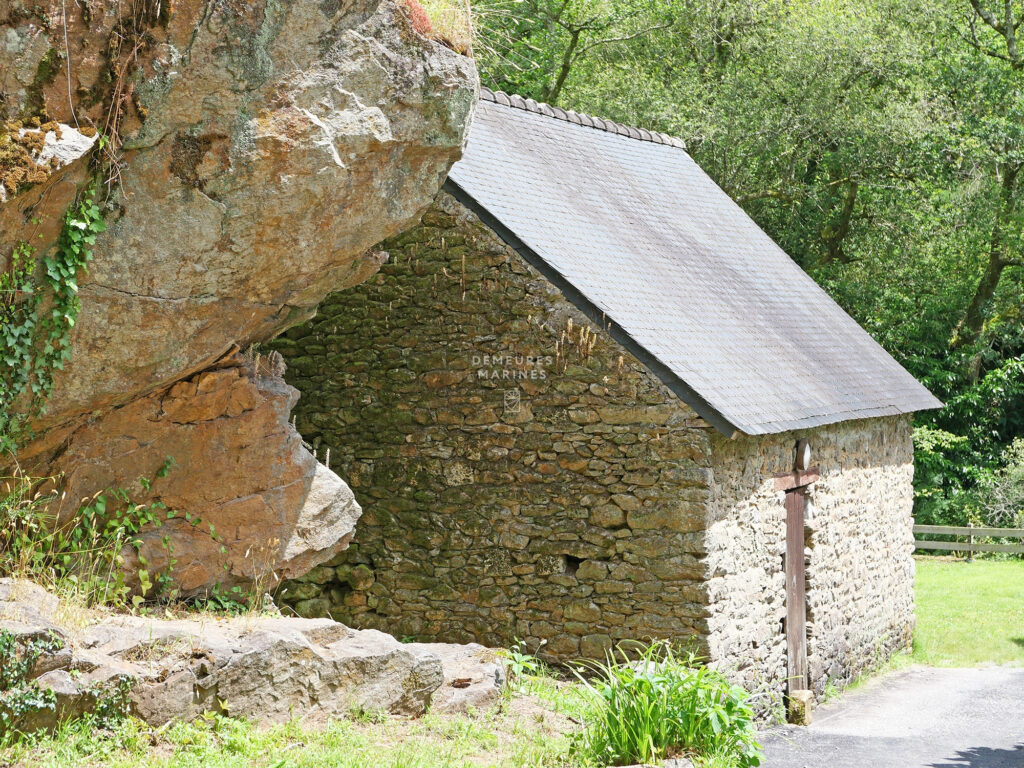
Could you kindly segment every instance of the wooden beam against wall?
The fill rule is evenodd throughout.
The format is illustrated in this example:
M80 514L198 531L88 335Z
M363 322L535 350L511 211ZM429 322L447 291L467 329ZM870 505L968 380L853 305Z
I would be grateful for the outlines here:
M806 470L798 470L786 473L781 473L774 475L775 485L775 490L780 491L786 491L811 484L819 479L819 471L816 466Z

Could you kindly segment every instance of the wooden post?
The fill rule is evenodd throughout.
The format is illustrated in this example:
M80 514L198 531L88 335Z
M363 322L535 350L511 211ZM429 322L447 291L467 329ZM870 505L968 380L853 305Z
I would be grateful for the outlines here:
M790 722L805 725L810 724L814 693L808 689L809 681L807 655L806 601L805 544L805 512L807 487L820 478L816 467L800 469L798 461L795 471L775 475L775 489L785 493L786 527L785 586L787 670L787 696Z
M973 522L968 525L970 530L969 532L968 553L967 562L973 562L974 543Z
M786 588L787 682L787 693L807 689L806 589L804 550L804 514L805 502L804 487L798 487L786 492L785 507L787 515L786 558L785 566Z

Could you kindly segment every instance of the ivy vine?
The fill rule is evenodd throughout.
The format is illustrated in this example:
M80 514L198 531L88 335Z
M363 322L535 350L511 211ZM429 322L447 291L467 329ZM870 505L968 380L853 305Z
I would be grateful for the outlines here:
M76 321L80 310L77 281L79 272L92 259L92 248L98 234L106 230L102 212L95 199L95 186L90 186L66 211L56 246L37 263L35 247L23 240L14 248L9 269L0 275L0 454L14 453L25 434L27 420L45 412L46 402L53 389L55 371L62 370L71 355L70 332ZM32 394L27 412L15 413L12 407L27 391Z
M33 278L36 264L32 247L22 240L13 250L9 271L0 275L0 389L0 453L13 450L13 433L18 433L24 414L11 414L11 404L27 387L30 379L32 352L36 333L38 301Z
M17 635L6 629L0 629L0 747L8 746L20 740L24 729L41 712L48 709L52 718L57 716L57 696L52 689L42 686L32 678L39 658L53 654L65 647L63 641L53 633L40 638L30 638ZM124 674L113 679L95 683L82 689L85 700L91 699L92 709L90 720L99 727L110 729L129 715L130 709L130 694L133 681Z

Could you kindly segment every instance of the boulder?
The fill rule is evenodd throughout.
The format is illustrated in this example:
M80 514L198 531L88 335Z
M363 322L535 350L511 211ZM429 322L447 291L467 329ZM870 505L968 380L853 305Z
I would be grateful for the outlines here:
M147 546L168 534L178 563L174 574L190 592L208 589L220 582L293 576L331 557L348 539L358 510L346 485L306 451L288 418L296 391L243 365L235 353L311 316L326 293L359 283L377 271L385 255L368 248L414 223L461 152L475 101L476 73L471 60L419 35L396 0L295 0L289 3L192 0L160 4L80 3L43 0L32 4L0 4L0 118L72 127L82 137L98 129L112 139L101 155L109 164L99 191L108 229L97 238L89 271L79 275L80 315L70 335L72 360L58 373L44 412L33 421L34 438L19 450L18 465L35 476L62 476L65 517L76 512L80 500L106 488L128 487L135 502L159 500L212 526L227 541L225 554L196 528L176 522L148 535ZM41 257L58 239L64 212L92 173L89 160L42 138L46 173L15 183L13 196L0 205L0 271L19 241L31 240ZM140 485L169 456L180 467L150 492Z
M52 703L26 715L20 726L26 730L46 728L95 710L99 702L116 702L154 727L175 720L189 720L207 711L274 724L295 717L314 720L360 712L381 712L411 716L423 714L445 679L446 666L432 646L404 645L391 636L374 630L355 631L328 619L287 618L278 616L205 617L193 620L167 620L125 615L108 616L80 630L59 626L42 615L56 609L55 599L42 590L0 579L0 630L17 634L20 645L44 637L55 640L44 650L28 680L52 694ZM453 646L444 647L446 659L459 655ZM7 692L0 690L0 709Z
M65 518L76 513L77 503L104 487L125 488L134 501L153 493L177 516L142 532L140 549L126 548L123 554L129 584L144 558L150 573L170 573L183 594L203 593L216 583L223 588L262 579L266 587L275 588L275 578L291 578L332 557L349 542L361 510L348 486L308 453L288 419L299 393L276 374L259 373L236 354L205 371L161 391L106 412L69 433L52 468L63 473L66 498L76 500L62 509ZM173 457L174 465L161 477L167 457Z
M410 650L389 635L372 630L354 631L328 619L277 618L244 618L207 621L171 621L132 617L114 617L86 629L79 639L82 647L131 666L134 683L129 697L136 715L152 725L193 718L208 710L267 723L285 721L293 717L318 718L364 711L418 716L424 712L444 677L439 657L421 650Z
M499 701L507 679L505 664L493 650L475 643L465 645L440 643L411 643L404 646L411 651L433 654L440 659L443 667L443 683L434 694L431 705L431 711L444 714L459 714L474 711L479 712L494 706Z

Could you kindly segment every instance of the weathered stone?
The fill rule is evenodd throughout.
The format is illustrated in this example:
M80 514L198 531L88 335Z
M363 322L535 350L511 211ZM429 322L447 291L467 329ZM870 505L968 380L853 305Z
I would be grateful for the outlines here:
M787 700L787 716L788 722L795 725L808 726L812 724L812 712L814 704L814 692L810 690L794 690L789 693Z
M575 601L569 603L565 606L564 613L565 618L571 620L577 620L581 622L594 622L599 620L601 616L601 610L595 603L588 601Z
M689 506L673 503L663 503L655 506L648 507L629 512L626 516L627 523L632 530L667 530L685 533L703 530L705 525L704 510L697 505Z
M580 641L580 653L584 658L597 659L605 657L614 646L614 642L610 636L605 634L590 634L582 637Z
M107 412L69 434L52 468L64 474L65 505L59 510L63 520L76 513L78 501L105 487L127 489L133 501L151 492L179 516L141 534L141 552L128 547L124 553L129 584L139 566L139 554L147 559L151 572L170 573L185 594L204 592L213 586L243 583L273 571L285 578L297 576L335 555L349 540L361 511L348 487L302 447L300 438L287 420L298 393L278 378L254 375L236 359L229 357L220 368L178 383L168 391L144 397ZM147 492L138 478L147 478L152 486ZM184 511L199 521L197 525L184 519ZM168 456L174 459L174 467L163 468ZM164 544L165 535L172 541L170 551Z
M590 511L589 519L591 523L597 526L605 528L614 528L626 524L626 515L620 507L615 505L604 505L596 508Z
M441 695L442 707L483 706L496 698L503 683L503 669L491 653L479 647L404 645L392 637L373 630L355 631L327 619L241 617L237 618L172 621L131 616L112 616L82 629L60 628L72 651L34 681L56 693L57 708L40 712L28 721L28 728L48 727L93 710L101 691L123 677L131 682L129 699L133 713L155 727L176 720L188 720L210 710L263 723L283 722L293 717L316 718L349 714L352 710L383 711L406 715L423 714L446 675L472 678L469 687ZM0 630L23 626L6 615L28 616L37 612L34 591L9 580L0 580L0 596L13 593L17 597L1 600ZM40 602L45 613L54 605L50 595ZM50 630L45 622L37 625L39 632Z
M295 392L280 384L268 386L222 361L232 349L267 339L310 316L326 293L359 283L378 270L388 255L369 246L413 224L460 153L474 102L476 80L472 61L416 34L399 2L379 0L222 3L200 0L169 3L144 31L147 44L123 61L106 58L125 46L108 44L135 11L129 3L72 4L43 0L14 14L0 13L0 113L42 115L66 124L106 125L111 73L127 66L135 87L119 119L119 183L105 204L107 231L97 238L90 270L79 275L80 314L71 334L71 360L58 375L44 415L34 424L36 437L17 457L25 472L67 479L65 515L73 514L80 498L151 475L169 455L183 468L157 491L131 486L133 502L159 499L210 524L230 541L226 560L199 530L172 523L158 532L172 540L183 583L196 590L213 586L225 565L230 582L277 569L287 578L331 556L348 538L358 509L344 485L306 452L287 417ZM0 272L31 219L44 222L31 236L41 258L55 245L64 211L86 178L90 164L82 157L0 206ZM71 157L47 138L43 149L60 161ZM58 42L52 19L61 19Z
M441 659L444 679L442 685L434 692L430 707L432 712L453 713L482 712L498 703L506 681L505 664L494 651L474 643L463 645L435 643L412 643L405 646L411 651L433 654Z

